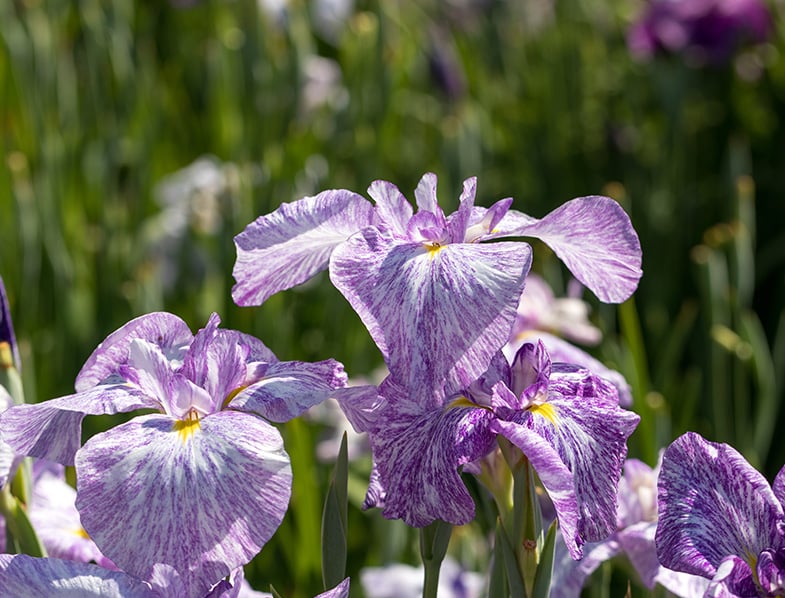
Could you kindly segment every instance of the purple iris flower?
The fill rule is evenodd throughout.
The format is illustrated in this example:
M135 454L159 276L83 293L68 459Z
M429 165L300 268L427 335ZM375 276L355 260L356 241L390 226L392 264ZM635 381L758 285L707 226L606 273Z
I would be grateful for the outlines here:
M356 311L382 353L392 376L404 386L434 388L444 381L457 385L463 377L479 377L499 348L507 341L531 262L531 246L521 242L480 243L494 238L528 236L543 239L577 277L603 301L621 302L631 295L641 275L641 247L627 215L614 200L604 197L575 198L539 220L510 209L512 199L502 199L488 209L474 206L476 178L465 180L458 210L447 217L437 203L435 174L425 174L415 190L417 213L394 184L376 180L368 190L376 205L349 190L331 190L287 204L253 222L235 238L238 257L234 269L233 299L240 305L259 305L272 294L303 282L329 266L330 278Z
M237 331L218 329L219 318L215 314L195 336L181 319L169 313L154 313L135 319L110 335L91 355L77 377L75 394L32 405L17 405L0 414L0 427L4 440L19 453L76 465L78 495L76 503L85 530L108 558L128 574L143 580L152 580L163 567L180 576L189 596L203 596L209 587L252 559L277 529L286 510L291 490L291 467L279 432L269 422L288 421L347 383L342 365L333 360L311 363L279 361L261 341ZM142 409L154 410L92 437L80 448L80 426L85 415L112 414Z
M25 555L0 554L0 595L21 598L71 598L75 596L102 598L186 598L191 595L179 577L171 571L158 576L154 583L145 582L119 570L111 570L96 565L52 558L35 558ZM200 598L272 598L272 594L253 590L244 578L242 567L232 571L228 576L200 595ZM319 595L315 598L348 598L350 580L347 578L337 586Z
M674 441L665 451L658 483L659 524L656 533L657 554L662 565L670 569L702 576L712 580L708 596L780 596L785 594L785 516L783 509L785 498L785 466L777 475L772 485L731 446L707 441L696 433L686 433Z
M697 63L722 63L727 61L738 47L745 43L760 43L767 40L771 32L771 17L765 4L759 0L652 0L640 19L628 32L628 44L633 54L647 59L658 52L669 53L684 52Z
M686 598L698 598L704 596L709 582L702 577L673 571L662 567L657 558L655 544L655 533L657 525L657 481L659 466L653 468L636 459L628 459L624 465L624 470L618 489L617 530L604 541L584 545L584 557L579 561L574 561L563 543L557 541L556 558L551 585L551 598L576 598L580 596L585 581L602 563L619 555L625 555L637 572L643 584L651 591L658 583L674 595Z
M500 351L495 357L488 372L459 393L444 387L442 392L423 393L396 383L392 375L380 385L377 396L338 398L355 427L369 433L374 454L375 467L365 506L381 506L385 517L403 519L407 524L420 527L439 519L458 525L467 523L474 517L474 504L460 477L460 468L490 453L497 434L506 437L529 459L554 504L564 539L573 558L580 558L582 543L604 539L616 529L616 491L626 452L626 441L636 426L640 417L619 407L616 388L590 371L568 364L552 363L543 343L523 345L510 366Z

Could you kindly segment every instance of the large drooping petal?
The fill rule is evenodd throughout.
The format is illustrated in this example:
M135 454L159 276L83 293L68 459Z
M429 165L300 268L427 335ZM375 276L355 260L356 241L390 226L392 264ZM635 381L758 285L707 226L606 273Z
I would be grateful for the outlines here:
M238 255L233 271L236 282L231 294L238 305L260 305L271 295L304 282L327 266L333 249L359 230L373 222L373 205L361 196L348 190L329 190L294 202L281 204L274 212L260 217L234 238Z
M279 525L287 508L291 486L291 469L279 432L262 420L247 414L223 411L196 421L186 422L158 414L141 416L90 439L77 455L77 505L83 525L105 555L125 571L143 579L151 579L156 564L169 565L181 576L190 596L199 597L234 569L250 561L270 538Z
M235 410L254 413L274 422L286 422L298 416L311 407L331 397L334 390L346 386L347 378L342 364L332 359L313 363L294 361L258 365L259 380L241 391L231 401L227 407Z
M536 219L511 209L497 225L497 236L525 236L538 238L545 242L567 266L575 277L604 302L619 303L627 299L634 291L642 274L640 242L628 216L617 202L608 197L591 196L572 199L540 219Z
M381 486L385 490L383 516L402 519L410 526L422 527L439 519L458 525L467 523L474 518L474 504L460 476L460 466L482 457L492 448L494 436L488 431L488 424L494 415L487 409L460 406L448 407L443 410L412 410L410 402L399 400L401 394L408 390L389 379L380 386L380 393L387 400L385 412L378 417L378 425L370 434L373 451Z
M731 446L707 441L695 433L686 433L674 441L665 451L658 484L659 524L656 535L657 551L661 564L671 569L714 578L720 563L728 556L735 555L749 564L765 549L777 549L785 545L778 529L784 522L783 508L763 475L758 472Z
M113 382L120 368L128 363L130 345L136 339L145 340L157 346L168 359L179 360L194 337L187 324L177 316L166 312L157 312L141 316L132 320L108 336L89 357L77 376L75 384L77 392L81 392L108 380Z
M422 244L401 242L372 228L367 228L336 249L331 260L330 275L333 282L360 316L373 339L381 351L393 376L405 385L435 389L446 383L447 389L457 389L481 375L498 349L505 343L512 327L518 302L531 262L531 248L524 243L454 244L430 249Z
M35 558L25 555L1 554L0 559L0 595L17 598L77 598L160 598L160 595L143 582L121 571L112 571L95 565L51 558Z
M147 408L156 409L160 407L156 401L125 384L97 386L83 392L39 403L14 406L0 414L0 433L4 441L20 454L46 459L67 465L73 464L74 456L81 444L81 423L85 415L109 415Z

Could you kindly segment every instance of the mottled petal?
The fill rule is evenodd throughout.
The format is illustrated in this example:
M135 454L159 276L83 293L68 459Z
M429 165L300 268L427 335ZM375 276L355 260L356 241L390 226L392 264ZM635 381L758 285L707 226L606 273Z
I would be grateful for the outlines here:
M143 579L151 579L156 563L170 566L179 574L192 596L202 595L235 568L247 563L257 554L279 526L287 507L291 489L291 469L279 432L263 420L247 414L223 411L199 420L198 424L184 427L165 415L141 416L90 439L77 455L77 505L84 527L106 555L124 570Z
M73 464L74 455L81 445L81 422L85 415L108 415L132 411L145 408L160 408L158 403L125 385L109 385L95 387L87 391L39 403L15 406L0 414L0 431L5 442L20 454L46 459L69 465Z
M498 225L501 235L536 237L545 242L567 266L577 279L595 293L601 301L613 303L623 302L634 292L641 276L641 250L640 243L628 216L617 202L609 198L600 196L590 196L570 200L539 220L514 211L509 211Z
M213 401L213 410L220 409L223 402L233 391L245 385L248 374L246 365L249 359L250 347L238 342L238 336L219 329L220 318L213 313L206 326L195 335L194 340L184 358L182 372L187 378L206 391Z
M372 508L384 508L386 495L386 492L382 484L377 464L373 462L369 480L368 488L362 506L363 511Z
M262 379L243 390L229 403L229 408L257 414L273 422L286 422L298 416L311 407L318 404L331 397L336 389L344 387L348 381L342 364L332 359L312 363L295 361L272 363L266 370Z
M340 388L333 392L332 397L336 399L341 409L356 432L366 432L374 426L385 399L379 395L377 387L370 385L364 385Z
M658 556L662 564L671 569L713 578L721 562L730 555L738 556L749 564L764 549L777 548L782 544L776 528L783 520L783 509L765 478L729 445L709 442L696 433L687 433L676 439L665 451L658 484L659 524L656 539Z
M327 267L333 249L373 220L373 205L361 196L348 190L326 190L313 197L307 197L294 202L281 204L274 212L260 217L234 238L238 256L233 271L236 283L232 291L233 298L238 305L260 305L271 295L304 282Z
M388 409L379 420L378 428L369 433L382 487L386 490L383 515L388 518L400 518L412 527L422 527L439 519L458 525L466 524L474 518L474 504L460 477L459 467L486 454L493 445L493 436L487 428L492 414L487 408L449 407L443 410L429 410L419 413L398 407L410 405L398 399L398 394L406 394L406 389L388 379L380 388L380 392L387 400Z
M588 544L583 547L583 559L574 561L564 542L557 539L554 567L551 581L550 598L574 598L579 597L586 580L600 565L617 555L622 549L612 536L605 541L597 543Z
M495 420L489 425L492 431L505 437L518 447L528 458L553 504L556 512L562 537L573 559L579 560L583 555L582 547L586 540L579 535L578 526L580 513L575 490L574 477L556 449L546 440L528 426L509 421Z
M317 595L315 598L348 598L349 594L350 584L350 578L347 577L335 587Z
M772 489L775 495L779 501L781 505L785 506L785 465L779 471L774 480L772 485Z
M666 589L672 594L684 598L705 598L710 595L709 593L710 580L703 577L680 572L673 571L664 567L660 567L655 578L655 583L660 585Z
M520 294L531 263L531 247L522 243L454 244L430 250L420 244L402 244L370 227L334 251L330 271L331 279L360 316L383 355L392 374L408 386L434 389L446 383L448 390L458 388L465 382L457 372L462 369L466 378L475 379L485 371L491 359L509 336Z
M437 176L432 173L426 173L421 178L414 192L417 207L419 211L444 214L438 204L437 191Z
M706 596L713 598L733 598L754 597L760 595L754 579L752 570L745 560L732 554L721 561L709 585Z
M76 598L152 598L161 597L141 581L121 571L113 571L94 565L53 558L35 558L25 555L16 555L2 554L0 558L0 595L17 598Z
M78 374L75 384L76 392L82 392L116 376L121 366L128 363L130 343L135 339L145 340L157 345L168 359L179 360L194 337L185 322L175 315L164 312L156 312L139 317L129 322L111 334L96 348Z
M369 196L376 202L375 211L382 224L390 228L394 235L401 237L406 236L407 225L413 214L412 206L396 186L388 181L378 180L372 183L368 189Z

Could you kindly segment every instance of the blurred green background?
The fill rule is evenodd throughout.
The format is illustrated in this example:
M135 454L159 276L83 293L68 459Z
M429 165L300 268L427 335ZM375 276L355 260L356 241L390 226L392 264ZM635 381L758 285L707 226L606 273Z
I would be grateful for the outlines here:
M624 36L644 5L634 0L339 2L206 1L190 4L148 0L1 0L0 5L0 272L5 280L21 350L28 401L69 394L80 366L103 338L132 317L154 310L173 311L197 330L215 310L226 326L255 334L284 359L340 359L354 377L371 372L382 360L352 310L322 274L316 281L273 297L259 308L239 308L231 302L233 237L255 218L284 202L339 186L362 193L377 178L393 181L408 195L426 170L438 173L442 206L454 209L463 178L479 176L478 204L513 195L515 208L538 218L572 197L604 193L623 203L644 244L644 276L635 298L620 308L595 304L593 318L606 335L595 354L628 376L642 420L629 453L653 464L661 447L687 428L734 445L771 478L785 461L785 445L774 441L785 420L782 408L785 349L785 55L781 3L770 5L775 27L769 43L741 50L728 64L696 69L677 55L639 62L631 57ZM284 595L305 596L320 591L318 529L329 470L312 457L319 427L295 421L284 428L295 471L295 495L284 527L247 571L257 588L273 582ZM350 573L364 565L416 558L409 531L351 507ZM536 269L563 293L567 274L546 248L535 243ZM91 421L88 435L104 425Z

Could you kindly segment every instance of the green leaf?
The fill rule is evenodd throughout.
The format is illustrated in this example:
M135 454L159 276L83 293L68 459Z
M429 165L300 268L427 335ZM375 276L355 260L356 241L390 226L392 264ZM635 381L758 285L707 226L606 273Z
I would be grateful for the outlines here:
M348 497L347 493L348 475L348 462L347 435L344 433L335 467L325 501L323 513L321 534L322 542L322 576L325 591L338 585L345 577L347 554L348 513Z
M505 567L507 579L511 596L526 598L527 595L517 560L515 552L502 526L501 521L497 523L495 542L495 548L496 558L499 558L500 552Z
M36 534L24 508L20 501L12 495L7 485L0 493L0 511L5 518L7 542L9 547L13 546L20 553L36 557L47 557L46 552Z
M532 594L533 598L547 598L549 595L554 562L555 544L556 533L558 526L556 519L550 526L546 535L542 549L539 556L539 561L535 577L534 585Z

